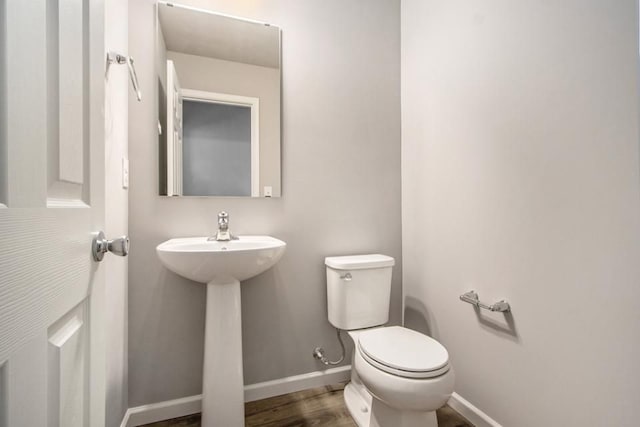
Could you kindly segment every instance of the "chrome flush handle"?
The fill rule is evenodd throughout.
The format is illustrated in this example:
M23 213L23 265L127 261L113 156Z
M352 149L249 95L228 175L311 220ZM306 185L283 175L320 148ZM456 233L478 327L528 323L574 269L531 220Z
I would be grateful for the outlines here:
M347 281L351 281L352 280L352 276L350 272L349 272L345 274L341 276L340 275L340 279Z
M128 236L122 236L118 238L110 240L106 240L104 233L101 231L95 234L92 244L92 253L94 260L98 262L102 261L106 252L110 252L119 256L127 256L129 252L130 242Z

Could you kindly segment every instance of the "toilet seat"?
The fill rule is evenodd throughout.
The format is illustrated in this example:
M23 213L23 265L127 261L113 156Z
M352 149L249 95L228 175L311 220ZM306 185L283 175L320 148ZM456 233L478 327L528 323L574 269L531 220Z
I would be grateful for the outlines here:
M400 377L422 379L432 378L445 374L449 369L448 352L439 342L421 333L399 326L372 329L361 333L358 337L358 351L366 362L383 371Z

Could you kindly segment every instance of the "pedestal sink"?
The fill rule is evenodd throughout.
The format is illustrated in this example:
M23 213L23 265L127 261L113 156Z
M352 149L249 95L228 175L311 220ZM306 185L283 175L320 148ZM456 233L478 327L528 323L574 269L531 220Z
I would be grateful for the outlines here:
M207 284L204 364L203 375L202 427L244 427L244 392L241 331L241 314L240 281L256 276L273 266L282 256L286 247L285 242L269 236L241 236L237 240L225 241L208 241L206 237L184 238L171 239L157 246L156 251L161 261L169 270L188 279Z

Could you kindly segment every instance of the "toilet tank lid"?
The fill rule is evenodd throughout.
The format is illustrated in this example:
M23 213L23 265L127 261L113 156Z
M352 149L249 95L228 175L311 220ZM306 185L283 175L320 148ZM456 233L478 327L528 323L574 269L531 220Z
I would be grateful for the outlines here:
M339 270L351 270L377 268L390 267L394 266L395 262L394 258L380 254L368 254L366 255L355 255L347 256L325 257L325 265L331 268Z

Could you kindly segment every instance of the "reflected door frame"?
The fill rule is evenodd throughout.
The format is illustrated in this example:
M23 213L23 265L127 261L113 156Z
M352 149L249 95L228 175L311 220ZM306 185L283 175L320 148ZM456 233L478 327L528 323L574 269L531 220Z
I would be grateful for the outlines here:
M173 61L167 60L167 67L167 156L167 196L183 196L183 149L182 145L183 131L182 91Z
M260 156L259 141L259 98L197 90L181 88L182 99L189 101L206 102L246 107L251 108L251 197L260 197L260 173L259 160Z

